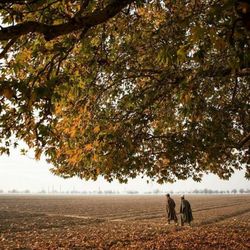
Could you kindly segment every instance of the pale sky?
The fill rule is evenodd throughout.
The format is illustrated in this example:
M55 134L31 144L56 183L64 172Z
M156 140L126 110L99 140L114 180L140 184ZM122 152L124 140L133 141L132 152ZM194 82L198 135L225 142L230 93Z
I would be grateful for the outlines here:
M122 192L132 190L136 190L140 192L151 192L157 189L164 191L190 191L196 189L203 189L205 188L215 190L231 190L235 188L238 189L242 188L246 189L250 189L250 182L244 178L244 172L236 172L229 181L220 180L217 176L211 175L205 176L202 182L198 183L191 180L179 181L173 184L165 184L161 185L151 182L148 184L145 179L137 178L132 180L127 184L120 184L116 181L109 183L100 178L96 181L85 181L77 178L65 179L55 176L49 171L50 165L44 160L37 161L27 156L20 155L19 150L12 150L10 156L4 155L0 156L0 190L4 190L6 192L13 189L22 190L28 189L33 192L37 192L43 189L46 191L54 189L54 190L69 191L75 190L82 191L98 191L100 187L101 191L108 190L118 191Z

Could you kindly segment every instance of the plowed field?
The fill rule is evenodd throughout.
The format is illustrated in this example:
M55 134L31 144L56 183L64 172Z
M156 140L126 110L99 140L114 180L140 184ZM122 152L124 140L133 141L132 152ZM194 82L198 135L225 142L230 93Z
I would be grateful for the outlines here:
M1 195L0 200L0 249L236 249L250 249L250 195L186 196L192 206L194 220L191 227L185 226L166 225L165 204L165 196L157 196L84 196L13 196ZM173 196L176 202L178 212L180 204L180 196Z

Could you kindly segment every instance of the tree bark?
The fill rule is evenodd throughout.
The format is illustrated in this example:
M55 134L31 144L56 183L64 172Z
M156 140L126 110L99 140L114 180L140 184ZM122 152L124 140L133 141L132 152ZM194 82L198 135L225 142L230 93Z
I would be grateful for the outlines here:
M125 7L130 3L134 2L134 0L114 0L109 4L102 10L97 10L92 13L85 16L75 17L71 19L66 23L61 24L57 25L49 25L42 23L34 21L30 21L17 24L16 25L7 27L0 30L0 39L1 41L13 39L15 37L19 37L26 34L31 33L38 33L43 34L46 40L51 40L59 36L71 33L75 31L83 29L87 30L91 28L107 21L113 17L121 11ZM14 1L12 2L19 2L19 1ZM26 1L20 1L21 3Z

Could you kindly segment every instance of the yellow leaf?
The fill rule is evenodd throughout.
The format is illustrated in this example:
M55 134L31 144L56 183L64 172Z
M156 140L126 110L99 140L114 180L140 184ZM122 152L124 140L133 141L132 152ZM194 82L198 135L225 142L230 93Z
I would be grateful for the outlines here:
M165 166L169 165L170 161L168 158L164 158L162 161L164 165L167 165Z
M95 132L96 134L100 132L100 126L98 125L94 128L93 132L94 130L94 134Z
M21 62L25 62L31 59L32 53L31 51L25 48L22 52L18 54L17 59L18 60L23 61Z
M93 149L93 145L91 144L86 144L84 148L86 151L91 151Z
M98 161L98 157L95 153L93 156L93 161L96 162Z
M182 46L177 50L177 54L178 58L182 61L186 58L187 48L187 47L188 46L184 45Z
M42 152L42 150L41 149L37 149L35 152L35 159L38 160L40 159Z

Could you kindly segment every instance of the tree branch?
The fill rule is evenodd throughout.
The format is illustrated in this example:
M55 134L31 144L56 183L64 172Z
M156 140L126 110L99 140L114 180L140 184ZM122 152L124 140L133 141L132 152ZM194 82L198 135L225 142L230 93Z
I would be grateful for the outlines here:
M15 37L8 42L10 43L8 43L0 54L0 59L2 59L8 51L11 46L17 41L18 37Z
M250 139L250 133L248 133L239 143L238 148L241 149Z
M51 40L59 36L71 33L78 30L85 29L89 29L108 20L113 17L117 14L125 7L130 3L134 2L134 0L114 0L109 4L105 8L101 10L97 10L92 13L82 17L74 18L70 19L67 23L56 25L49 25L41 23L34 21L29 21L25 22L12 26L4 28L0 31L0 40L8 40L30 33L30 32L43 34L46 40Z
M79 11L78 14L78 15L82 14L85 9L86 9L90 2L90 0L83 0Z
M31 4L38 2L40 0L29 0L31 1L23 0L1 0L0 5L1 6L8 4L18 4L22 5Z

